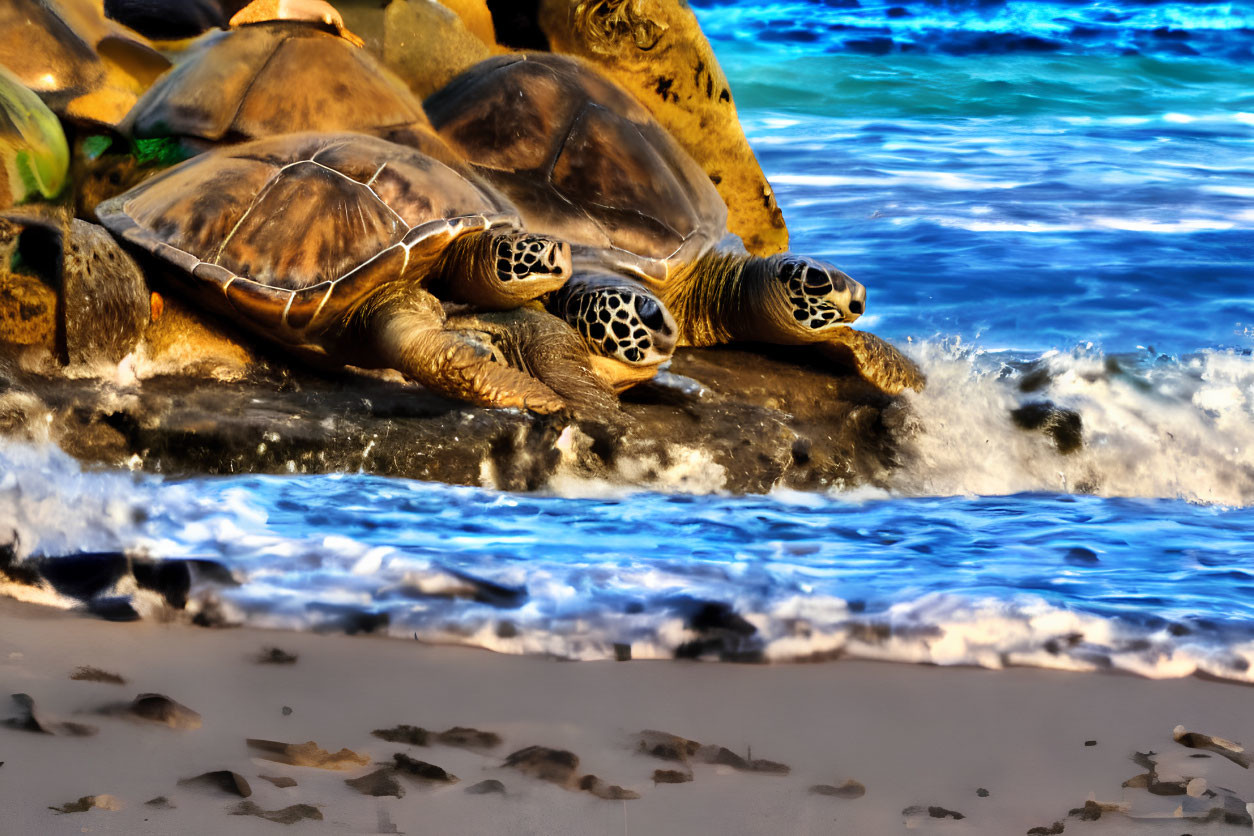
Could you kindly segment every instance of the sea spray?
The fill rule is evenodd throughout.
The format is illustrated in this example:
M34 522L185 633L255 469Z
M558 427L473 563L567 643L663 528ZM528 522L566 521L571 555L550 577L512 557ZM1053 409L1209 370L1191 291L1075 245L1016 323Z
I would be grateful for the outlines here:
M124 472L84 472L76 461L52 445L0 441L0 545L13 540L18 558L33 554L51 554L124 549L135 541L147 516L148 477L136 477Z
M890 474L891 489L903 495L991 495L1035 491L1079 492L1108 496L1165 497L1235 506L1254 505L1254 357L1233 350L1204 352L1178 359L1147 353L1111 356L1088 346L1033 358L980 350L957 343L925 343L917 346L917 355L930 380L925 392L910 395L901 414L901 466ZM1042 404L1073 411L1080 419L1084 442L1079 450L1065 454L1046 433L1023 431L1010 416L1022 404Z

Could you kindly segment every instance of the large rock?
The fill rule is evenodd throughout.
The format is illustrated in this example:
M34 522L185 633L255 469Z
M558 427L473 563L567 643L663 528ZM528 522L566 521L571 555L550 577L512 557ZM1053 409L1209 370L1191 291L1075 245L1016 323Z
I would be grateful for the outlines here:
M521 490L542 489L558 476L577 476L676 489L763 492L779 484L808 490L879 482L892 463L893 442L884 414L894 402L860 379L800 365L785 356L729 349L680 350L667 374L624 395L625 425L588 418L537 417L510 410L483 410L445 400L418 387L371 374L346 372L327 376L239 359L228 380L195 375L196 362L184 363L185 372L134 381L41 376L0 367L0 431L36 440L48 437L83 461L114 466L136 466L166 474L311 473L360 470L392 476ZM206 346L244 351L237 343L198 327ZM174 339L193 360L199 354ZM198 369L222 371L216 363Z

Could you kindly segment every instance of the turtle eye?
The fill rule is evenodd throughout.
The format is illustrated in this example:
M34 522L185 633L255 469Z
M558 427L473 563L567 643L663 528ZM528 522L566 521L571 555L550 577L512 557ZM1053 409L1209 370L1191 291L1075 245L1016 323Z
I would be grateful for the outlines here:
M665 328L665 318L661 307L656 300L639 294L635 300L636 311L644 325L651 329L658 330Z
M805 271L804 286L806 292L811 295L823 296L833 291L833 283L830 277L823 271L814 269Z
M808 287L811 281L811 275L821 275L820 271L813 271L805 260L797 258L787 258L780 263L777 273L777 277L784 285L788 294L792 296L799 296L808 291Z

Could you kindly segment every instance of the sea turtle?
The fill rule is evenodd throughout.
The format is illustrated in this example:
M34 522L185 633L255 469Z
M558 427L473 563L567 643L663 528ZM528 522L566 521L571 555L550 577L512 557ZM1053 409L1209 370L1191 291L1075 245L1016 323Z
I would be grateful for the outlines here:
M144 94L118 126L114 137L76 168L78 211L89 218L100 201L121 193L159 170L216 145L300 131L352 131L380 136L416 148L447 163L455 164L455 157L431 129L419 101L404 84L346 35L341 21L330 6L320 0L254 0L234 17L231 30L211 32L194 41L181 57L178 66L162 77Z
M98 202L142 180L154 169L218 144L308 130L327 132L347 130L376 135L416 149L468 175L466 164L431 128L420 103L405 85L364 51L341 37L336 29L317 21L261 21L203 37L174 70L158 81L136 105L119 129L131 135L136 153L103 155L80 180L80 211L90 213ZM674 347L673 320L651 293L615 277L593 272L576 276L550 304L573 325L596 316L615 317L631 336L607 347L605 340L591 340L595 367L617 390L652 376ZM247 16L275 0L256 0L236 16Z
M141 36L104 17L99 3L92 0L5 0L0 5L0 64L8 68L28 87L37 93L55 112L73 122L96 126L114 126L124 116L141 92L168 66L170 62L149 46Z
M257 0L235 16L231 29L211 33L197 40L176 66L145 93L118 128L135 141L176 141L185 157L219 144L303 131L349 131L372 134L415 147L433 156L448 155L432 132L420 102L407 86L331 23L315 20L262 17L275 0Z
M524 3L487 0L340 0L337 4L355 29L362 31L369 49L423 98L463 71L501 50L548 51L582 57L635 96L705 170L729 209L728 225L754 255L766 256L788 249L788 233L781 210L741 127L728 81L694 14L684 0L530 0Z
M576 244L576 272L599 269L638 278L657 293L678 322L680 345L704 346L733 341L835 345L833 352L843 360L851 356L862 375L890 393L922 385L922 378L912 363L875 336L846 327L865 309L865 288L832 265L790 253L762 258L747 255L726 232L727 209L700 167L631 95L578 59L547 53L501 55L479 63L424 102L435 129L487 179L516 203L529 229L550 234ZM598 324L584 322L585 334L595 340Z
M200 302L248 329L297 352L359 366L395 369L437 392L481 405L554 412L567 404L551 387L505 364L500 352L468 330L448 329L444 307L427 289L489 309L515 306L560 286L572 273L566 244L519 230L509 202L420 151L364 135L305 133L268 138L215 149L174 167L98 207L100 220L116 235L180 269L178 279Z

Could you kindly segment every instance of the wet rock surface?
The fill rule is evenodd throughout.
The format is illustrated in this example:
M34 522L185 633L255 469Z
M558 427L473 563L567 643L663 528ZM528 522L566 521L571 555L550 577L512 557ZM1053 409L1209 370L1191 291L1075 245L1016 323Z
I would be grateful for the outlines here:
M486 410L455 403L381 373L311 371L276 356L262 362L218 362L234 343L209 331L189 336L168 303L141 348L118 363L68 375L49 355L39 362L0 344L0 435L37 442L52 441L85 463L136 468L170 475L355 472L518 490L542 489L559 473L636 484L763 493L777 485L812 490L881 482L893 462L893 417L902 407L860 379L800 364L783 349L682 349L659 379L625 393L620 416L534 416L511 410Z

